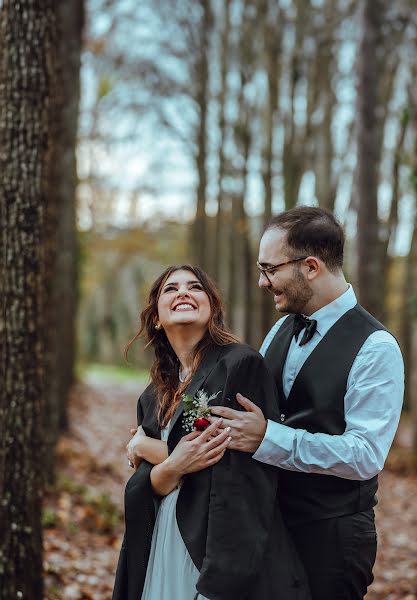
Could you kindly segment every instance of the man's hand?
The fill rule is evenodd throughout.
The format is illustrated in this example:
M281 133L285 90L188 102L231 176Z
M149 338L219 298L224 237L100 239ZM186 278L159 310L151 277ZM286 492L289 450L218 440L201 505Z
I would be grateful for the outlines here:
M238 450L253 453L257 450L266 432L267 423L261 409L255 404L245 397L238 393L236 396L237 401L245 408L246 412L238 411L227 407L219 406L212 406L211 411L212 415L218 415L224 418L220 428L230 427L232 439L229 444L229 449ZM209 421L214 422L216 417L212 416Z

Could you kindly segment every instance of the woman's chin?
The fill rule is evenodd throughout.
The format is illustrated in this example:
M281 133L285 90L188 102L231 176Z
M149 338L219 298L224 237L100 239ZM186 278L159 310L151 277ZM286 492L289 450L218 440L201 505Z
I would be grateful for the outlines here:
M205 326L200 320L192 316L181 315L183 316L177 318L171 322L170 327L174 329L177 327L179 328L186 327L191 328L200 329Z

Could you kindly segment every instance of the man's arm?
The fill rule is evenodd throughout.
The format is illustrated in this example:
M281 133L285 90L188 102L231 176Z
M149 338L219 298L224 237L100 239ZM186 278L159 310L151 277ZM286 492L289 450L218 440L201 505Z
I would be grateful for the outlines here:
M265 434L262 440L262 424L260 415L255 412L250 412L245 415L245 423L240 417L240 413L225 408L211 411L232 421L225 420L223 424L231 427L233 439L229 447L254 453L254 459L289 470L305 472L330 474L347 479L364 480L370 479L382 469L397 428L401 411L404 388L404 373L402 357L397 344L385 341L374 341L368 340L359 353L352 367L348 382L348 387L345 397L345 409L346 431L341 435L330 435L322 433L313 434L301 429L294 429L273 421L269 420ZM261 439L257 448L256 440ZM246 407L250 405L245 398ZM246 429L245 435L240 433Z

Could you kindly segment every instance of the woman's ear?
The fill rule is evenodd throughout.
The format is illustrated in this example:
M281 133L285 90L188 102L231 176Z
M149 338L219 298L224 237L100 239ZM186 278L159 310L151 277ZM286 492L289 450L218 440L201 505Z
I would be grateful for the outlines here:
M155 324L155 329L158 330L158 331L162 329L162 326L160 322L158 320Z

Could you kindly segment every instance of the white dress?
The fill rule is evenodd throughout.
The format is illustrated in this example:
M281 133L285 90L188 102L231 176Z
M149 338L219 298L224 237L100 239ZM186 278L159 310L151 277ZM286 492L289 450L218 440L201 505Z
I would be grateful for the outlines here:
M141 600L207 600L203 595L197 594L196 585L200 573L192 561L183 540L177 524L176 515L176 504L180 489L179 486L161 500L153 532L150 555ZM161 431L161 440L166 441L168 437L169 426Z

